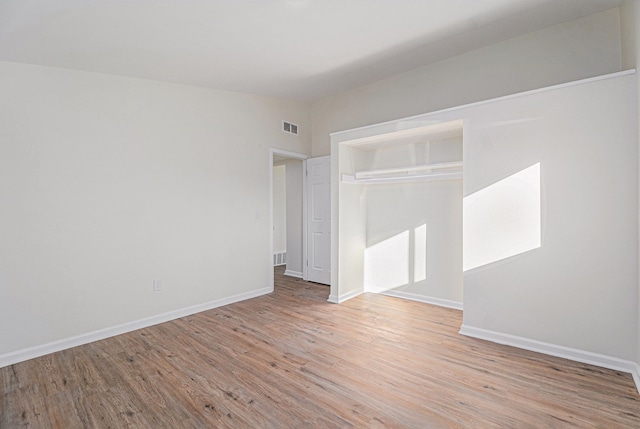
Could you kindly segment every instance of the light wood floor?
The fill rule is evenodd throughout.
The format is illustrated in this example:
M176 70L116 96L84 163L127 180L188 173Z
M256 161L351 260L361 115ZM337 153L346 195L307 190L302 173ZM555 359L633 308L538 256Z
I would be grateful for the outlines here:
M518 428L565 427L640 428L640 399L630 375L464 337L457 334L461 321L461 312L369 293L337 306L326 302L328 287L284 277L278 269L274 294L242 302L0 369L0 428L66 428L207 428L212 427L253 428L443 428L458 427L481 428L499 427Z

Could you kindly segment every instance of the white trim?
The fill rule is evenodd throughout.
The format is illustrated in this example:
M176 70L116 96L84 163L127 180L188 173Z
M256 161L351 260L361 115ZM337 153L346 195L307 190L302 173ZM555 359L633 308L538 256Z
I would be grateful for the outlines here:
M298 278L302 279L303 277L303 273L301 272L289 270L285 270L284 275Z
M493 342L549 355L619 371L630 373L634 376L634 380L640 392L640 385L638 382L638 365L634 362L625 360L618 358L563 346L552 344L518 336L467 326L463 324L459 332L460 334Z
M179 309L130 322L64 339L0 355L0 368L38 357L111 337L144 328L215 308L274 292L272 287L266 287L231 296Z
M332 303L340 304L348 300L360 295L364 293L363 289L358 289L338 296L331 294L329 297L328 301Z
M338 136L356 131L359 131L376 128L384 125L388 125L396 123L400 121L409 121L443 113L452 112L463 109L515 98L526 96L533 94L584 84L602 80L606 80L636 73L636 69L631 69L594 77L559 84L503 96L462 105L411 116L392 120L336 132L330 133L330 137Z
M304 154L292 152L284 150L274 148L270 148L270 152L273 156L273 154L285 157L290 158L301 160L305 160L309 158L309 156Z
M302 187L302 204L303 208L302 219L303 230L302 233L302 279L306 281L308 278L308 267L307 263L308 255L307 243L308 237L308 227L307 210L308 212L307 203L307 182L308 178L307 163L308 158L302 161L302 176L303 180Z
M424 303L458 310L463 310L463 302L449 300L433 297L416 294L402 291L389 290L380 293L383 295L405 299Z
M640 364L637 364L636 362L634 371L631 372L632 375L636 386L636 388L640 394Z
M385 147L392 145L406 145L409 141L413 141L417 136L421 139L445 138L462 137L463 129L463 119L457 119L451 121L443 122L439 122L407 129L403 129L349 140L342 143L351 147L376 148L380 148L380 143Z

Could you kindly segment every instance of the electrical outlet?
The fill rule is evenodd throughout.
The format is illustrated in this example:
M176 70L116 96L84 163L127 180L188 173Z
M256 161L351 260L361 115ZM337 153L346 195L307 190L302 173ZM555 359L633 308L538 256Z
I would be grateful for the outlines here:
M161 281L159 280L153 280L153 284L152 289L154 291L161 291L162 289Z

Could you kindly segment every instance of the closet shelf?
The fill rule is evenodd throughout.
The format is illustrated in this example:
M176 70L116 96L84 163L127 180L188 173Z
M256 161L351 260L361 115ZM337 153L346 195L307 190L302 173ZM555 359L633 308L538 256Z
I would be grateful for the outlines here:
M342 183L367 184L402 183L421 181L452 180L463 178L462 167L462 161L458 162L453 162L419 165L399 168L359 171L352 175L342 174Z

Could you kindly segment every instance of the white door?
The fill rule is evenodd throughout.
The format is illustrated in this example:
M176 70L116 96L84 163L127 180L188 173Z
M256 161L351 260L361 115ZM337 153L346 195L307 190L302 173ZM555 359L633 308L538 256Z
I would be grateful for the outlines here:
M314 158L306 160L307 166L307 280L329 285L331 280L330 262L331 258L331 229L330 218L331 214L330 199L331 180L330 169L330 156Z

